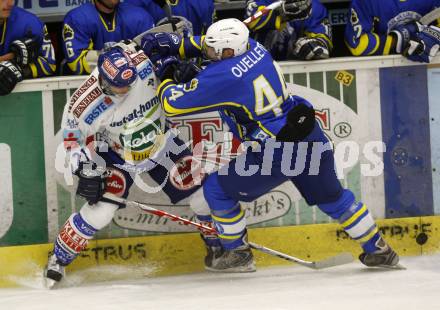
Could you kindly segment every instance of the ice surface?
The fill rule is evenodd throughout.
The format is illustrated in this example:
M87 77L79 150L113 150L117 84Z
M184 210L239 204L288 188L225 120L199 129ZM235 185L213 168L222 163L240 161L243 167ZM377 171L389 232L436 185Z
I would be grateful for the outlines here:
M335 309L366 310L419 310L440 310L440 255L404 258L401 260L408 270L390 270L368 269L357 262L346 265L318 271L295 265L281 267L261 268L254 274L218 274L204 273L180 276L153 278L147 277L152 269L147 266L137 269L122 267L102 267L70 274L63 288L49 291L42 288L42 279L39 273L24 279L14 279L23 287L12 289L0 289L0 309L5 310L49 310L53 309L74 310L113 310L162 309L208 310L225 309L231 310L240 309L252 310L265 309L331 310ZM105 282L90 282L97 279L111 279Z

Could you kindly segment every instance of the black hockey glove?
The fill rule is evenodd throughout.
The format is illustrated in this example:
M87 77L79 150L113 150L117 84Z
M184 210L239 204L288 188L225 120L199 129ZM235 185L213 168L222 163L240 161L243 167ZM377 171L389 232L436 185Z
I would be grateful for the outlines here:
M313 131L315 124L315 112L313 108L301 103L296 106L289 111L287 117L286 124L278 133L276 137L276 141L289 142L299 142L303 140Z
M289 21L302 20L306 19L310 17L312 12L312 1L310 0L285 0L282 4L282 16L284 20Z
M79 178L76 194L86 199L90 205L96 204L98 201L102 200L104 194L106 190L106 179L107 173L102 170L98 169L96 164L92 162L81 162L78 169L75 173Z
M8 95L15 88L16 84L23 80L23 75L21 69L12 62L10 61L2 61L0 64L0 95Z
M10 52L13 52L15 55L15 60L18 65L22 67L27 65L33 62L37 59L40 46L37 40L32 38L28 38L21 40L16 40L12 42L10 48Z
M182 61L177 64L173 75L173 79L178 83L185 83L189 82L201 72L201 68L197 66L194 62L188 61Z
M327 43L323 39L317 38L311 38L303 37L294 42L289 42L289 47L288 58L295 58L301 60L310 60L325 59L329 58L330 51Z

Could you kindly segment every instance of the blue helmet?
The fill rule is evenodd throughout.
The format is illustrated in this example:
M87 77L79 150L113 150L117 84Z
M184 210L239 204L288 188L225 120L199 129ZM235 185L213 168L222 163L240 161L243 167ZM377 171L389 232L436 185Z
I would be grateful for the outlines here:
M137 70L135 66L129 57L121 48L115 47L101 54L98 59L98 67L99 73L102 78L105 82L111 86L116 87L124 87L129 86L136 80L137 76Z

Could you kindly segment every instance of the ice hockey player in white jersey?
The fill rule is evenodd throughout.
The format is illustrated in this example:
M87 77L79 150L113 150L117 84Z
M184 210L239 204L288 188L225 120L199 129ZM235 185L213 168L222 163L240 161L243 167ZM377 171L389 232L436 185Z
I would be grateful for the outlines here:
M152 64L143 51L138 51L131 45L121 43L100 55L97 67L74 93L65 106L62 123L64 146L70 157L71 170L79 177L77 194L87 200L78 213L73 213L61 229L57 237L45 271L46 283L51 286L63 278L65 266L71 263L86 246L95 233L110 223L117 209L123 207L103 197L105 192L123 198L127 197L136 173L147 171L153 180L162 186L162 191L175 203L189 196L196 190L197 186L187 189L178 188L169 180L169 165L190 154L183 143L165 127L162 108L156 95L157 81Z

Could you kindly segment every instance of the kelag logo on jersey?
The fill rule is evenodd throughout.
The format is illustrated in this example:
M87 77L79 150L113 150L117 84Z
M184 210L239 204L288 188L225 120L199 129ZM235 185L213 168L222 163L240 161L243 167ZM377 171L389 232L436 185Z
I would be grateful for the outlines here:
M85 122L89 125L91 125L94 121L95 119L99 117L99 115L110 107L113 103L113 102L109 97L105 97L103 101L98 102L92 109L90 113L85 117Z
M119 137L122 146L126 149L133 151L141 151L146 149L152 146L158 133L158 130L160 130L161 123L159 119L145 127L139 130L129 134L121 134Z

